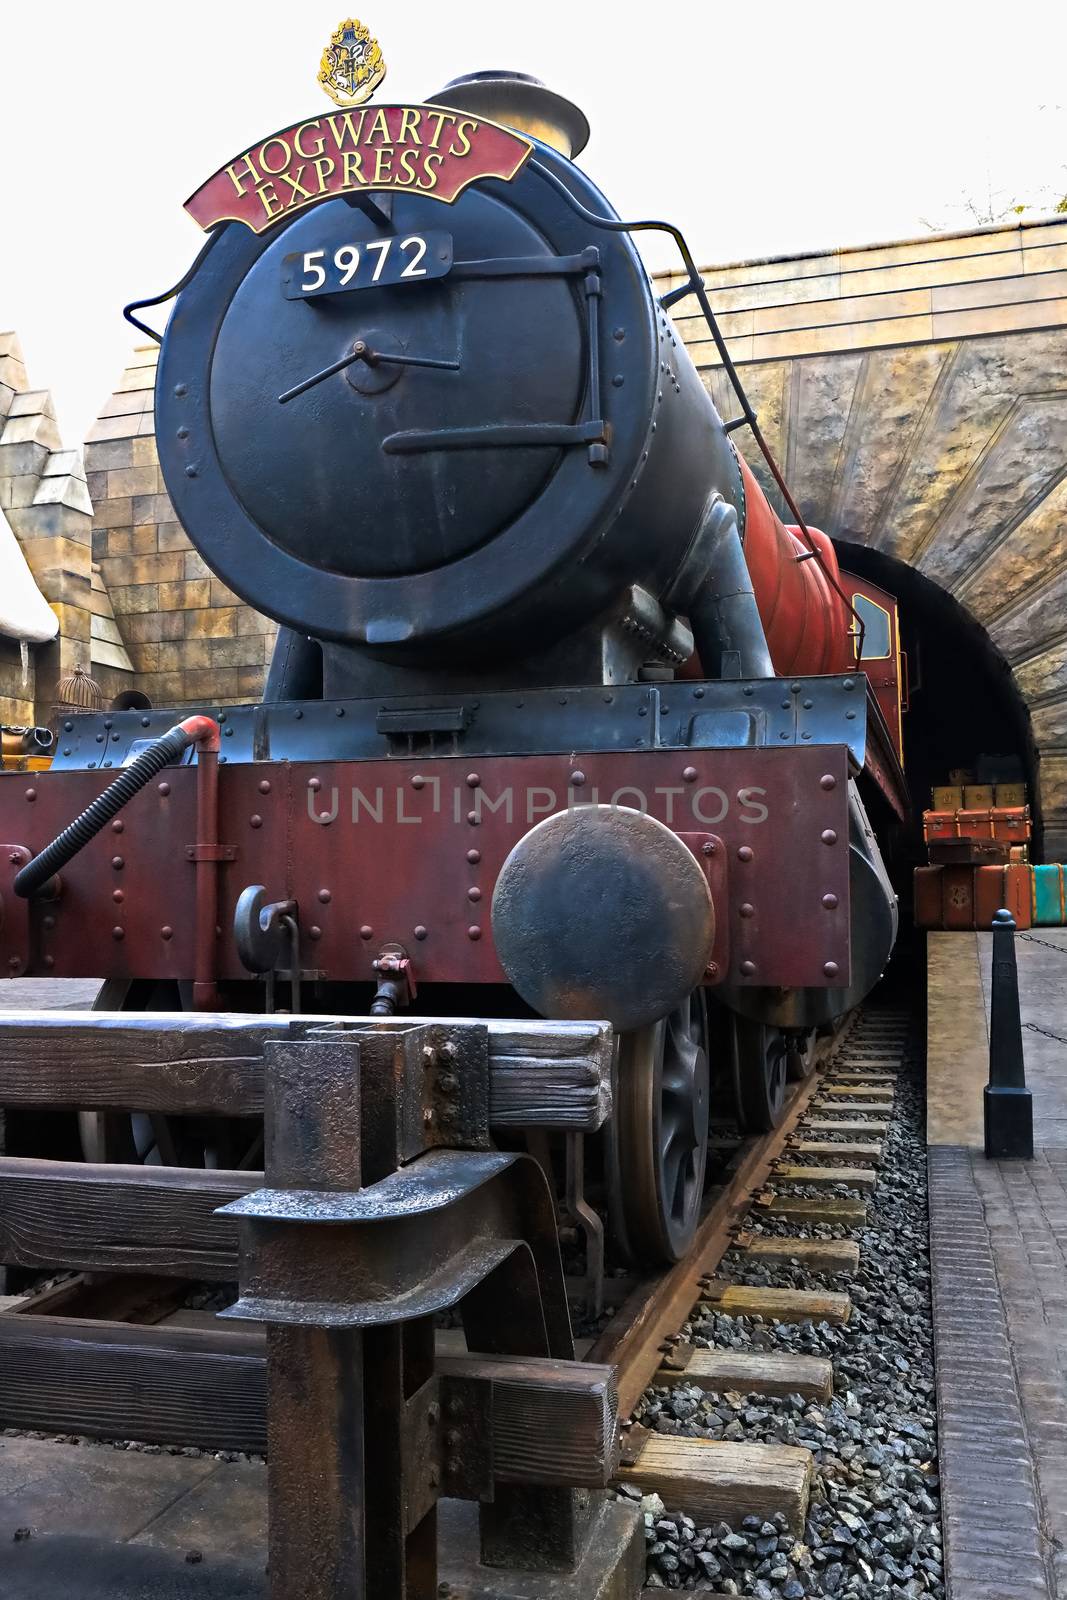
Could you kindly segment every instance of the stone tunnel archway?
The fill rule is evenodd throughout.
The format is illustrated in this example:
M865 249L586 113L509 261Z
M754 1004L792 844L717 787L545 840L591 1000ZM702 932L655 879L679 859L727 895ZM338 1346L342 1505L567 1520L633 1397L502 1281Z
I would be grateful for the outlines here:
M843 571L871 580L896 596L900 606L902 645L908 659L911 707L904 719L905 764L916 815L929 806L932 785L947 783L950 768L976 768L979 756L1014 758L1028 789L1035 818L1034 858L1041 859L1043 822L1039 755L1028 705L1010 667L984 628L953 595L906 563L868 544L836 539L835 546Z

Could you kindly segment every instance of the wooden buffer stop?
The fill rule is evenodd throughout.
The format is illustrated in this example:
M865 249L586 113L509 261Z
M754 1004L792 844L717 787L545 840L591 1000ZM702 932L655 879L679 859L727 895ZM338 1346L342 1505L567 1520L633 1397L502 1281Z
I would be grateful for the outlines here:
M270 1600L436 1600L440 1588L487 1597L585 1596L614 1600L639 1593L645 1553L636 1509L604 1494L619 1465L616 1369L575 1360L551 1191L536 1160L492 1147L490 1129L596 1130L610 1109L611 1029L592 1023L346 1019L104 1013L9 1013L0 1022L0 1105L264 1118L264 1173L0 1158L0 1257L6 1265L240 1282L231 1331L176 1329L23 1314L0 1316L0 1424L210 1447L268 1451ZM435 1355L434 1317L453 1310L465 1331L468 1355Z

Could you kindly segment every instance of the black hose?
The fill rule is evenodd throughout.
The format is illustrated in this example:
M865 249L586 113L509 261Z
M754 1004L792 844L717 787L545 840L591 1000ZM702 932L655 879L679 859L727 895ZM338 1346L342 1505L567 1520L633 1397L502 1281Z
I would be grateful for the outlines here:
M193 741L193 736L179 724L154 741L69 825L49 844L20 870L12 882L15 893L24 898L32 897L93 838L159 771L179 758Z

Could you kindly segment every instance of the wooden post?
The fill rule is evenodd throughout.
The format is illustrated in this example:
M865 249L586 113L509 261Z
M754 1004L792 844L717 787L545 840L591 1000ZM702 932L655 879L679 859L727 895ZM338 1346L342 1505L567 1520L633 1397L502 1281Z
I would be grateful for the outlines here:
M996 912L993 924L989 1082L983 1091L986 1158L1012 1158L1033 1159L1033 1119L1031 1090L1026 1086L1020 1015L1016 958L1014 939L1016 924L1007 909Z
M268 1537L270 1600L368 1600L365 1529L365 1450L363 1333L357 1329L287 1324L267 1324ZM359 1044L343 1036L329 1042L279 1041L265 1044L265 1177L268 1188L351 1192L361 1188ZM338 1071L340 1052L348 1069Z

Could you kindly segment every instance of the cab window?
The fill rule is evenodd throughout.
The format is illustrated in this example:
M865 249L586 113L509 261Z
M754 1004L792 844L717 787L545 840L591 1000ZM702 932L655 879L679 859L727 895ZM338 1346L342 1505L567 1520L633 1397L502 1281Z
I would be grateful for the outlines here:
M864 625L862 661L888 659L891 653L891 626L889 613L864 594L853 594L852 602ZM857 659L861 659L858 637L855 642Z

